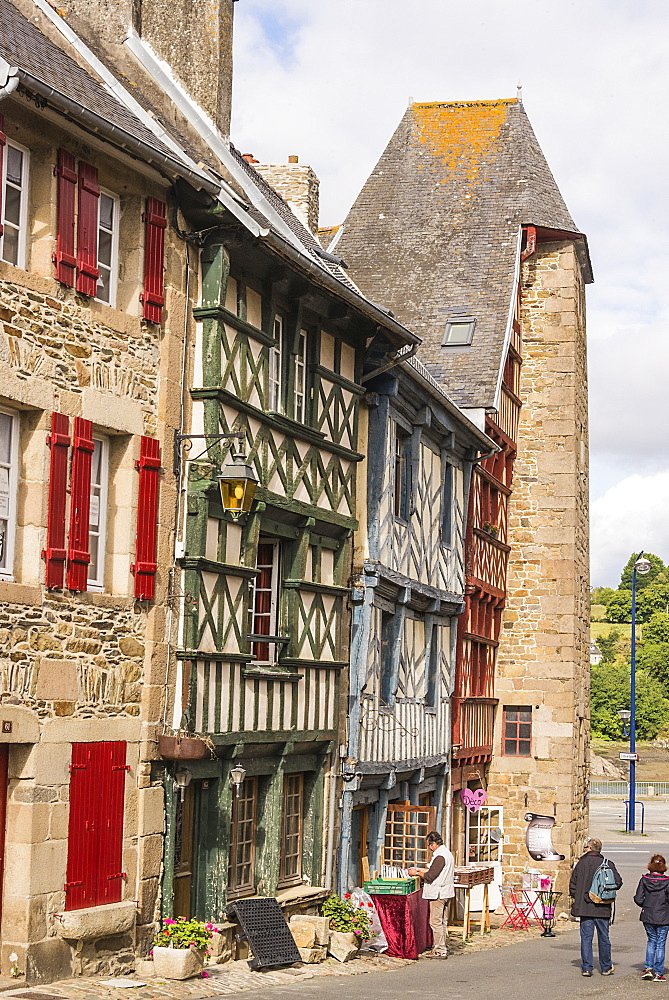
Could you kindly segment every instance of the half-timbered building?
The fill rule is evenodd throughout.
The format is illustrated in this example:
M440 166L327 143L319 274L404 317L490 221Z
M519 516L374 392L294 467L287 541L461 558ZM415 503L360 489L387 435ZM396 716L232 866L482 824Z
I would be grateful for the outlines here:
M383 864L405 867L425 860L423 834L442 827L450 776L451 728L451 698L455 678L457 623L465 601L464 544L469 489L474 458L495 449L493 442L460 411L418 360L412 358L367 381L363 412L367 460L362 470L358 504L366 510L356 537L352 599L353 604L347 756L342 765L343 783L339 876L341 890L362 884L364 857L372 870Z
M344 256L363 292L388 306L423 339L418 355L437 381L501 449L481 462L473 480L467 524L466 609L460 623L453 719L453 788L487 788L488 806L467 816L457 795L453 802L454 847L459 860L502 860L519 871L527 861L524 839L526 812L554 816L563 874L583 843L587 768L587 406L583 285L592 279L585 238L576 230L519 99L477 102L412 104L329 248Z

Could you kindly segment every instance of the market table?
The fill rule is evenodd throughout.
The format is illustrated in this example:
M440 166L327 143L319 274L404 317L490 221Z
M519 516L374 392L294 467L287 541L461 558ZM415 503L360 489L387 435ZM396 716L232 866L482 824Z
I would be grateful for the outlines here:
M429 901L423 898L422 888L407 895L381 894L371 894L388 944L386 955L415 960L424 951L432 947L433 937L429 922Z

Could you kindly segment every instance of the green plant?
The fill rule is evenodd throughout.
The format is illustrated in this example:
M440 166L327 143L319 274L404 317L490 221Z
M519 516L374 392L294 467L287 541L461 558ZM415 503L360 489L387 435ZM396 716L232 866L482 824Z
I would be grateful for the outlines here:
M346 894L344 899L333 893L323 904L322 909L323 916L329 917L329 929L342 932L353 933L362 940L369 940L371 936L370 926L371 920L369 911L351 904L348 900L351 894Z
M218 928L212 924L182 917L176 919L166 918L162 921L162 925L153 942L153 947L168 947L185 950L192 946L197 950L207 950L207 945Z

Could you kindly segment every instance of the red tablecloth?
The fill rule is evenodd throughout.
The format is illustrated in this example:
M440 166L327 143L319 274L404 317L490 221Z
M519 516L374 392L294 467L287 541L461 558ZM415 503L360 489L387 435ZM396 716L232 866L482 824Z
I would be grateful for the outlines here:
M423 898L422 889L404 896L397 895L373 894L372 898L377 910L382 927L388 943L386 955L415 960L424 951L432 946L433 938L429 922L429 902Z

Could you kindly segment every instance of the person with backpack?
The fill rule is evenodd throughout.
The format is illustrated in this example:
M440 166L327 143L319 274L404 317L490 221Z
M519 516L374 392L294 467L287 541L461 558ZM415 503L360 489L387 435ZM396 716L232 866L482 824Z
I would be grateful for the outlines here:
M569 893L573 900L571 913L580 920L582 976L591 977L593 973L593 940L595 929L597 932L599 958L601 975L613 975L609 929L612 916L612 907L617 892L623 884L622 879L613 863L602 856L602 844L599 839L593 838L587 841L588 849L575 865L570 878Z
M666 939L669 932L669 877L666 873L667 865L664 857L659 854L654 854L647 866L648 872L641 877L634 898L635 903L641 907L640 919L644 925L648 941L647 945L644 971L641 978L645 980L665 981L664 968Z

